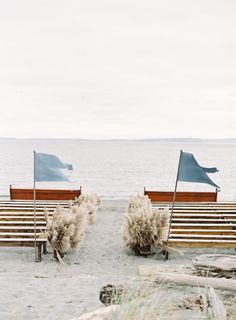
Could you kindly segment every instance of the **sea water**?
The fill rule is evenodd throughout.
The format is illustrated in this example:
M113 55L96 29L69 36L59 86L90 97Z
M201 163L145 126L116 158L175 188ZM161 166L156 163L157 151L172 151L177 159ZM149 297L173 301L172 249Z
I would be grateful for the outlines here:
M33 188L33 151L55 154L64 162L73 164L74 170L66 173L72 182L51 182L37 183L36 188L66 188L76 189L82 186L83 193L96 192L103 198L110 199L125 199L137 193L142 194L144 187L148 190L173 191L175 183L180 150L193 153L200 165L207 167L215 166L219 169L219 173L209 174L213 181L220 186L219 201L236 200L236 143L197 141L161 141L157 140L143 141L103 141L40 139L0 139L0 195L9 195L9 185L21 188ZM178 191L215 191L214 187L203 184L178 182Z

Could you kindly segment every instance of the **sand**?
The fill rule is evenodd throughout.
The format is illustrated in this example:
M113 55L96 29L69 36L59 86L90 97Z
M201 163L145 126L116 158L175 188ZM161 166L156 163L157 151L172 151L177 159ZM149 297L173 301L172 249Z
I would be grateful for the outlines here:
M21 319L69 319L77 317L86 312L92 311L103 306L98 297L101 286L108 284L124 284L131 283L137 276L137 266L142 265L155 265L153 264L180 266L191 266L191 261L194 256L207 252L215 253L220 251L212 249L184 249L185 256L171 255L169 262L164 262L161 255L149 258L137 257L127 252L122 243L122 226L127 205L127 201L103 201L98 213L96 225L88 225L85 238L81 246L77 251L65 256L63 266L53 259L51 247L49 247L50 254L43 256L43 261L39 263L34 263L34 250L30 248L12 248L0 247L0 285L1 289L0 304L0 319L10 320ZM233 255L233 250L220 250L225 253Z

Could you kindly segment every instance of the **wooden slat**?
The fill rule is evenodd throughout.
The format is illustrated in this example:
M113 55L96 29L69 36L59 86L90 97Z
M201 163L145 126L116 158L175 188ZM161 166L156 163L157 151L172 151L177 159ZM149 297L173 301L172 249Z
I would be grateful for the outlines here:
M191 238L198 238L198 239L202 238L206 238L206 239L210 238L219 239L223 238L236 240L236 236L234 235L218 235L212 234L214 235L206 234L203 235L199 234L185 234L187 233L181 234L177 234L171 233L170 238L184 238L182 237Z
M34 226L17 226L17 228L16 228L13 226L4 226L0 225L0 231L5 230L11 231L10 230L13 232L13 231L17 232L19 230L34 230ZM36 224L36 230L46 230L46 226L37 226Z
M180 223L185 222L189 222L187 221L191 222L196 221L198 223L203 222L203 223L207 222L211 222L215 223L213 222L224 223L228 221L226 220L221 217L217 218L219 219L213 218L206 218L198 217L200 218L195 217L191 218L192 217L184 218L177 218L173 217L172 220L173 222L177 223L178 220ZM234 222L236 221L235 217L234 219L230 219L230 222Z
M0 210L0 220L2 216L6 216L5 215L10 217L15 215L19 215L21 217L28 216L32 216L30 217L34 216L34 212L32 211L25 212L23 211L18 212L20 211L15 212L17 211L3 211L1 212ZM38 211L36 211L36 215L40 217L44 217L44 212ZM51 216L53 213L54 212L49 212L47 213Z
M1 221L1 225L19 225L17 224L21 225L19 224L28 225L34 225L34 221L33 220L31 221ZM44 221L37 221L36 224L39 225L46 225L46 222Z
M201 241L191 240L183 240L179 241L172 239L168 244L168 246L175 247L205 247L210 248L208 247L221 248L223 249L228 248L236 248L236 241L235 241L229 240L231 241L223 240L214 241L210 240L208 241L206 240Z
M185 213L179 212L181 213L175 213L174 212L173 217L220 217L218 218L223 217L231 217L235 218L236 217L236 213Z
M202 226L201 222L200 224L198 223L172 223L171 226L183 227L188 226L193 226L193 227L197 226L201 227ZM217 223L208 223L203 225L205 226L203 227L216 227L220 225ZM225 226L228 227L236 227L236 226L235 222L234 224L225 223ZM223 224L220 224L221 228Z
M32 206L11 206L1 207L0 205L0 210L3 211L30 211L34 211L34 207ZM36 206L35 210L38 211L42 211L46 209L52 211L56 209L57 207L56 205L55 207L49 206L51 207L43 206ZM60 207L66 208L70 208L68 206L64 206L60 205Z
M1 225L1 221L9 220L13 220L17 219L23 221L27 221L27 219L31 219L31 221L34 216L35 215L21 215L23 216L19 215L0 215L0 223ZM42 214L41 216L37 215L36 218L36 219L45 220L45 218Z
M18 236L20 237L25 236L34 237L34 233L32 232L21 232L15 231L17 232L0 232L0 238L2 238L4 236L11 236L18 237ZM38 232L36 234L38 235L42 232Z

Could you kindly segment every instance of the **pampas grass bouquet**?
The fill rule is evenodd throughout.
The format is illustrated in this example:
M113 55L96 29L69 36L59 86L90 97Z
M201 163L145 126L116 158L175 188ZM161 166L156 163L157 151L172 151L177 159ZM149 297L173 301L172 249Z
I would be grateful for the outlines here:
M84 237L87 225L95 223L96 219L96 214L98 209L101 202L100 198L95 194L90 194L86 195L82 195L77 198L76 197L74 201L70 201L68 209L61 206L58 206L55 210L51 216L49 212L45 211L46 225L47 229L43 236L46 236L48 242L52 247L54 251L54 257L60 261L61 261L65 254L79 247Z

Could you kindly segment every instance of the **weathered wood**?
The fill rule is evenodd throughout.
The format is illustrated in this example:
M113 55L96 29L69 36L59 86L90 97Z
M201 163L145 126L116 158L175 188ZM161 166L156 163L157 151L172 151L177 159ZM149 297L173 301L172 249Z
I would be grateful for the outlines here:
M203 309L206 317L208 318L206 319L223 320L227 320L227 312L225 308L223 303L219 297L215 292L214 288L211 287L207 289L206 297L205 308Z
M117 309L118 311L119 306L116 306L112 305L110 306L104 307L88 313L86 313L78 317L71 319L72 320L108 320L110 317L111 313L116 311Z
M198 274L211 276L220 277L224 276L225 277L235 277L236 271L236 257L232 255L216 254L203 254L192 259L192 263L195 270Z
M225 290L236 292L236 280L220 278L211 278L196 276L189 275L183 274L173 273L157 272L155 275L155 282L162 283L173 283L180 286L206 287L209 286L213 287L214 289Z
M153 265L151 266L139 265L137 269L137 275L140 276L148 276L152 277L159 273L159 272L178 273L178 274L189 273L191 272L191 269L187 267L182 266L170 265L164 264L166 265Z

